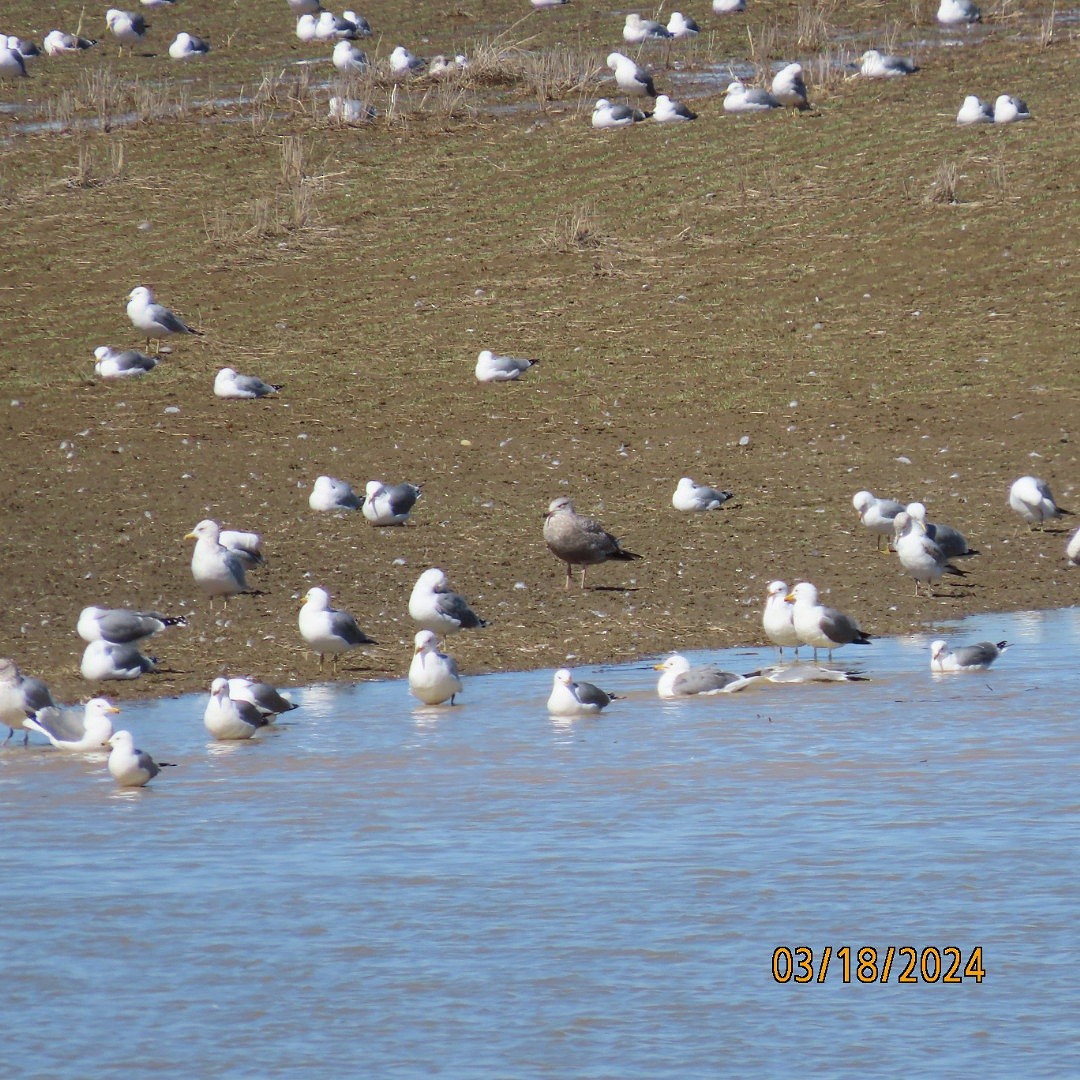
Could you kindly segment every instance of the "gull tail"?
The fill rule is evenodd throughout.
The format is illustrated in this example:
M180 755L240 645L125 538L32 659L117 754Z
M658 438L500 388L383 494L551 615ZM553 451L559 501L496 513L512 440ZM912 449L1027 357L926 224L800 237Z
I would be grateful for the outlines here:
M642 559L643 557L630 551L621 548L609 556L610 559L629 561Z

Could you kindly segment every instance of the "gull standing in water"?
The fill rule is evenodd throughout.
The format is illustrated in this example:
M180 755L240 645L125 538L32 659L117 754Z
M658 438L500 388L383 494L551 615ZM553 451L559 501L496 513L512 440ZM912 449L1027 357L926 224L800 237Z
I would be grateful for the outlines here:
M208 703L204 712L204 726L213 737L220 740L235 740L248 739L260 729L270 724L270 719L253 704L245 700L235 700L230 696L229 679L222 677L213 679Z
M833 650L846 644L867 645L871 643L871 636L862 631L854 619L836 609L820 604L817 587L807 581L796 584L787 599L793 603L793 622L795 630L802 642L813 648L816 661L818 648L828 651L830 661Z
M160 772L160 767L149 754L135 747L132 734L127 729L116 732L109 740L109 745L113 748L109 756L107 766L110 773L121 787L143 787Z
M762 620L764 630L769 639L778 646L781 660L783 659L783 651L785 647L793 649L797 660L798 650L803 641L795 630L793 616L793 607L788 598L788 589L785 582L777 580L770 583L767 588L767 597Z
M427 705L438 705L448 700L453 706L455 696L462 691L462 683L456 662L453 658L439 651L437 637L431 630L421 630L414 637L414 653L408 673L409 691Z
M10 740L16 729L24 729L25 720L46 709L58 708L47 685L39 679L23 675L13 660L5 658L0 660L0 719L10 730L3 742ZM24 746L28 741L28 731L24 736Z
M577 515L570 499L564 496L552 500L544 516L543 537L550 551L559 559L566 563L566 589L570 589L573 566L581 566L581 588L585 589L585 578L588 566L611 560L636 560L642 557L621 547L619 540L602 528L596 521Z
M588 682L575 682L571 670L563 668L556 671L553 680L553 687L547 702L548 713L557 716L580 716L597 714L614 699L614 695L609 694Z
M931 643L931 670L935 672L953 672L985 670L1000 656L1009 645L1007 641L995 642L985 641L951 650L945 640L939 640Z
M242 701L250 703L272 723L277 716L299 708L297 704L285 697L274 687L270 684L243 676L233 676L228 678L228 695L235 701Z

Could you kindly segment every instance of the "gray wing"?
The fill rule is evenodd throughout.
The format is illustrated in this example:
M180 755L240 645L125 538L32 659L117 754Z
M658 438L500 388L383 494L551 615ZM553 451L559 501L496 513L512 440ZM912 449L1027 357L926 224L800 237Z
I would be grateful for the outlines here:
M441 615L456 620L463 629L472 629L486 626L487 622L475 614L464 599L457 593L441 593L436 596L435 605L437 612Z
M927 534L940 548L945 558L957 558L979 554L978 552L970 549L964 536L958 530L946 525L927 523Z
M254 700L256 708L265 713L280 714L298 708L299 706L285 698L271 685L261 682L251 683L248 689Z
M364 497L359 496L348 486L342 482L337 482L333 488L335 501L339 506L351 509L358 509L364 504Z
M779 107L780 103L767 91L760 88L750 88L745 93L745 100L750 103L757 105L762 105L770 107Z
M153 615L126 611L119 609L111 609L98 616L97 621L102 638L107 641L117 644L127 644L155 634L164 629L166 624L159 618Z
M574 683L577 698L582 704L591 705L596 705L602 708L611 703L612 697L593 684L586 682Z
M34 677L23 677L20 688L23 694L24 705L27 711L35 713L43 709L51 707L55 708L56 704L46 684Z
M733 673L698 667L681 674L674 680L673 687L674 692L681 695L692 695L715 692L740 679L740 675Z
M635 116L636 111L624 105L617 104L610 107L610 114L613 120L633 120Z
M893 519L900 513L905 511L905 506L894 500L888 499L878 499L876 503L876 508L879 514L884 518Z
M838 644L861 643L865 636L854 619L838 610L830 608L823 608L820 625L823 632L829 639Z
M729 491L725 491L709 487L699 488L699 495L703 495L711 502L718 506L722 505L734 497L734 493Z
M421 494L421 488L406 482L387 488L385 492L391 512L396 515L405 514L409 512Z
M121 371L141 370L145 372L152 370L158 363L157 358L151 357L135 350L125 350L110 357Z
M263 381L262 379L255 376L241 375L237 375L235 379L235 384L238 389L246 393L250 393L256 396L263 396L275 391L275 387Z
M84 710L63 709L47 707L39 711L32 721L40 732L58 741L67 742L76 742L85 735Z
M331 633L340 638L350 645L375 644L376 642L361 631L353 616L344 611L333 611L328 613L330 618Z
M884 65L888 68L901 71L908 74L913 73L918 70L918 66L911 62L903 58L895 57L885 57L883 60Z
M149 754L139 749L135 749L134 754L139 768L143 769L149 773L150 778L155 777L160 771L159 767Z
M165 327L169 331L175 333L195 333L170 310L161 305L154 304L149 307L149 312L154 321Z
M256 728L267 726L271 722L269 716L263 712L255 705L250 702L243 700L232 699L240 717L244 722Z
M959 648L953 651L954 658L960 666L969 667L985 666L991 664L1000 654L1008 643L1002 642L1000 645L987 641Z
M156 660L142 654L136 646L131 644L122 644L118 645L110 643L109 656L114 667L120 669L139 668L143 673L152 672L156 669Z
M146 33L147 29L147 25L144 18L141 14L135 14L131 19L131 26L135 33L142 35Z

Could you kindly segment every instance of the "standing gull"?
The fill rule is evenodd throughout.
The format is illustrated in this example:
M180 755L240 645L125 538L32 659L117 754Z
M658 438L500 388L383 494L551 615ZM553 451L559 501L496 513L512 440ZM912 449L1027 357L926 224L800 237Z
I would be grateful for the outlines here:
M121 787L143 787L160 772L160 767L149 754L135 747L133 737L129 731L122 730L115 733L109 740L109 745L113 748L109 756L107 766L110 773Z
M356 495L351 486L345 481L324 475L316 478L308 500L312 509L323 512L353 511L361 508L364 499Z
M1032 476L1025 476L1016 480L1011 486L1008 498L1008 505L1031 526L1042 525L1048 520L1072 513L1057 506L1048 484L1044 481Z
M463 597L451 590L445 573L439 568L429 568L422 573L413 587L408 604L408 615L421 627L443 637L461 630L482 628L488 625L486 621L475 614Z
M931 670L935 672L955 672L985 670L998 658L1009 645L1007 641L995 642L985 641L951 650L945 640L937 640L931 644Z
M116 351L110 346L104 345L95 348L95 373L101 378L111 380L136 377L146 374L161 362L157 356L150 356L135 350Z
M479 353L475 369L475 376L479 382L496 382L517 380L523 372L540 361L530 358L518 358L494 354L491 350L485 349Z
M800 63L791 63L782 68L774 75L771 86L771 94L783 105L800 110L805 110L810 108L807 89L803 76L803 69Z
M414 653L408 673L410 692L426 704L434 705L449 701L453 706L455 696L462 691L462 683L456 662L453 658L439 651L436 634L428 630L421 630L414 637Z
M908 59L889 55L884 55L876 50L868 50L860 57L860 74L866 78L886 79L909 75L919 70L918 66Z
M694 480L688 477L684 477L679 480L671 501L675 509L688 513L702 513L719 508L735 497L732 492L697 484Z
M1077 529L1068 542L1066 546L1066 556L1070 563L1075 566L1080 566L1080 529Z
M920 502L913 502L906 507L906 511L912 518L921 523L926 535L940 547L946 559L970 557L980 555L978 551L970 548L964 535L957 530L947 525L931 523L926 520L926 507Z
M921 520L905 511L898 515L894 522L895 533L894 546L902 566L915 580L915 595L919 596L919 583L925 583L932 597L932 587L946 573L955 576L965 576L965 572L950 564L940 546L930 539Z
M553 500L544 516L543 537L550 551L559 559L566 563L566 589L570 588L573 567L581 566L581 588L585 589L585 579L588 566L611 560L636 560L642 557L621 547L619 540L605 530L594 520L577 515L569 497L562 496Z
M877 537L876 546L880 551L882 536L887 538L886 547L894 534L894 522L897 515L904 511L904 505L894 500L875 497L871 492L865 490L856 493L852 500L855 510L859 513L862 524Z
M150 27L145 21L142 15L115 8L107 10L105 18L108 28L119 41L119 52L122 53L124 45L128 46L129 50L138 42L142 41Z
M215 378L213 390L215 396L224 399L257 399L277 392L283 389L281 385L267 383L257 376L238 374L234 369L227 367L219 370Z
M936 14L937 21L944 26L968 25L981 21L981 13L978 7L970 0L941 0Z
M25 720L46 709L56 709L57 706L47 685L39 679L22 675L17 665L9 658L0 659L0 719L10 730L3 742L7 742L17 729L24 729ZM28 731L24 736L24 746L28 741Z
M403 525L408 519L412 509L422 493L420 486L405 482L394 485L387 485L379 480L370 480L366 486L366 492L362 507L363 516L374 525L379 526Z
M221 530L218 523L210 519L203 519L184 538L196 540L191 563L192 574L196 583L210 599L212 605L214 596L228 597L248 590L243 559L235 552L230 550L220 543Z
M170 617L154 612L141 612L124 609L109 609L96 606L88 606L81 610L76 629L80 637L87 642L102 640L118 644L132 643L155 635L172 626L186 626L187 621L185 616Z
M113 733L113 726L110 716L121 712L105 698L96 697L88 701L82 710L68 709L46 709L39 712L36 718L28 718L23 726L45 736L54 747L61 750L77 752L91 751L106 746Z
M665 699L699 695L712 695L727 691L729 687L748 677L707 667L693 667L685 656L676 653L671 655L662 662L654 665L654 669L663 672L658 681L657 690L658 696Z
M151 289L145 286L138 286L131 290L126 310L129 318L135 328L145 335L148 349L151 339L158 340L160 347L160 339L175 334L199 335L201 331L190 328L168 308L154 302L154 295Z
M771 641L778 646L782 660L784 647L793 648L796 658L802 641L795 629L793 618L793 607L788 598L788 589L786 583L778 580L770 583L767 588L767 597L762 619L763 629Z
M642 96L657 97L652 77L631 59L623 54L616 52L611 52L606 59L606 64L613 72L618 87L625 93L632 96Z
M819 649L827 650L830 660L832 651L846 644L867 645L871 643L871 636L862 631L855 620L838 610L820 604L817 587L807 581L796 584L787 599L793 602L793 621L795 630L802 642L813 648L815 661Z
M221 740L235 740L248 739L271 721L253 704L244 700L234 700L230 695L229 680L223 677L213 679L209 699L203 715L205 729L215 738Z
M308 644L319 656L319 666L321 670L326 654L331 655L331 667L336 669L338 655L360 645L378 643L362 632L351 614L330 607L328 592L320 587L309 589L299 613L298 622L300 633Z
M550 714L558 716L577 716L597 714L614 699L614 695L610 695L591 683L585 682L575 682L571 671L565 668L557 670L554 676L552 690L547 701L547 709Z
M0 78L12 78L29 77L22 54L16 49L10 47L0 39Z
M90 642L85 648L80 664L80 671L84 679L91 681L119 680L123 681L137 679L143 674L155 671L157 662L155 658L143 655L136 644L119 644L100 639Z

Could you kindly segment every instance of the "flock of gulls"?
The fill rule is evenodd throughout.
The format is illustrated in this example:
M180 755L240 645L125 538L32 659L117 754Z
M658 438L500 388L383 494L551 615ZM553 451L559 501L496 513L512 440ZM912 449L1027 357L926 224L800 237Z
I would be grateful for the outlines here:
M818 666L818 653L872 642L854 617L822 604L815 584L774 581L768 585L762 617L764 634L778 647L781 664L743 674L693 666L678 653L658 664L657 694L664 699L738 692L763 683L852 682L864 678L854 672ZM59 706L43 681L22 674L13 659L0 659L0 720L13 732L38 733L57 749L84 753L109 748L107 768L120 786L144 787L164 766L136 747L131 732L112 728L117 707L97 695L80 708ZM464 685L456 661L439 647L453 634L489 625L450 584L444 571L433 566L418 576L407 607L417 629L408 675L410 692L426 705L454 704ZM852 502L866 529L895 553L919 592L968 573L955 564L979 555L956 528L929 521L922 502L903 503L860 490ZM183 616L90 606L82 610L75 630L86 643L79 670L88 682L134 679L155 670L158 660L142 651L152 637L187 623ZM247 576L265 562L259 533L230 530L209 519L198 522L186 538L195 541L191 562L192 579L211 605L249 590ZM245 677L221 675L212 681L203 720L215 740L247 739L298 706L267 683ZM582 590L590 566L641 559L596 521L578 514L568 497L553 499L543 517L543 538L550 552L565 565L568 590L578 569ZM134 330L145 339L146 352L103 345L95 350L95 370L103 380L144 376L161 362L161 340L201 333L157 301L148 286L136 286L128 296L127 313ZM335 515L360 511L373 526L404 526L422 494L419 485L371 480L359 496L347 481L320 475L310 490L309 507ZM596 103L591 122L597 129L627 126L648 118L661 123L694 120L693 110L657 90L652 73L621 52L606 57L618 90L630 99L653 98L651 112L603 98ZM330 593L318 586L308 589L296 620L300 637L323 665L360 646L375 644L348 612L332 607ZM364 70L369 60L354 42L373 33L366 19L348 10L340 17L322 9L317 0L286 0L297 18L296 35L303 41L333 41L333 67L345 73ZM733 80L724 92L724 110L736 114L811 107L801 64L791 62L776 72L768 89ZM0 77L26 77L28 59L84 52L98 42L55 29L45 36L42 49L18 36L0 34ZM562 668L555 673L547 707L552 716L585 716L603 711L616 697ZM1008 642L981 642L953 649L942 639L930 645L932 672L983 671L1003 653ZM1064 515L1044 481L1025 475L1012 484L1007 504L1034 528ZM701 32L694 19L675 11L666 24L627 14L622 36L627 45L686 39ZM957 123L1012 123L1031 115L1021 100L1001 94L991 108L975 96L965 97ZM732 492L681 478L671 501L679 513L702 514L718 510L735 497ZM226 399L255 399L278 393L283 387L225 367L215 375L213 394ZM474 377L484 383L517 380L539 360L500 355L485 349L478 355ZM141 43L151 28L141 14L110 8L104 22L122 52ZM468 64L467 57L422 59L398 45L388 60L394 74L443 73ZM860 58L860 75L869 78L901 78L919 70L912 61L870 50ZM969 25L982 17L970 0L942 0L936 18L945 26ZM209 52L206 40L182 31L169 46L169 56L185 60ZM357 103L335 97L332 109L347 120L361 119ZM725 15L745 10L745 0L712 0L713 13ZM1080 529L1067 542L1066 558L1080 566ZM536 9L562 7L568 0L530 0ZM141 0L145 7L167 7L173 0ZM799 662L800 648L812 649L813 662ZM795 664L784 664L784 649L793 651Z

